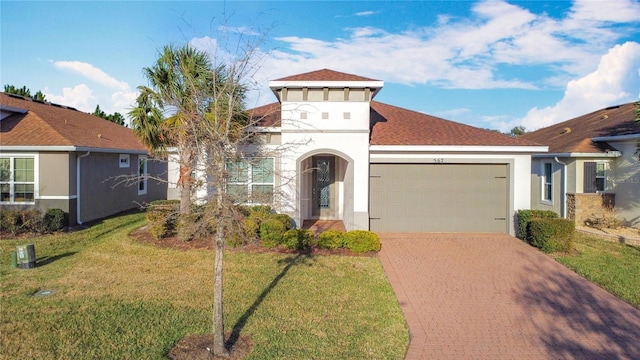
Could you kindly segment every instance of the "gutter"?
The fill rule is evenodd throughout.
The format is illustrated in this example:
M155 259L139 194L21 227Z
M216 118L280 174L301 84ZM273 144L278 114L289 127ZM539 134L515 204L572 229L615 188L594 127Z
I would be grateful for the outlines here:
M562 165L563 165L562 174L562 180L563 184L562 189L562 202L561 206L562 212L562 217L566 219L567 217L567 211L566 207L567 193L566 188L567 190L567 164L560 161L559 161L558 157L554 157L554 160L558 163Z
M622 153L619 151L608 151L610 152L594 153L573 153L569 152L561 153L550 153L536 154L532 154L532 157L537 158L559 157L582 158L617 158L622 156Z
M76 221L78 225L82 225L81 216L81 197L80 193L81 183L81 159L90 155L91 151L87 151L84 155L77 156L76 161Z

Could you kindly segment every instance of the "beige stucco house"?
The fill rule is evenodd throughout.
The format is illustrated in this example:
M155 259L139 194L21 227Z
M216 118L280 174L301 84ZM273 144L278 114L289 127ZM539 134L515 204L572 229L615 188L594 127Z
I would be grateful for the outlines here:
M555 125L525 134L520 138L549 146L549 153L533 155L531 187L532 209L552 210L565 217L575 219L577 225L584 225L584 221L593 215L601 216L607 213L607 208L613 208L615 213L607 214L619 217L629 226L640 227L640 163L638 159L637 146L640 139L640 123L635 121L636 111L636 103L629 103L598 110Z
M166 179L166 163L149 160L147 151L131 129L71 108L9 94L0 93L0 205L4 209L26 209L35 208L44 211L50 208L58 208L68 213L70 225L77 224L106 217L157 199L165 199L167 191L165 183L153 179Z

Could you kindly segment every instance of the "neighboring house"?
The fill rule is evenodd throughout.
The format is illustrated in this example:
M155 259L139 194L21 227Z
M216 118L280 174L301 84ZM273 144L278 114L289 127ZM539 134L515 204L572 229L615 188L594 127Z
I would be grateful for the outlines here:
M565 217L575 219L577 225L583 225L585 220L594 214L602 215L605 208L615 205L615 215L625 220L626 225L640 227L640 164L638 160L637 145L640 140L640 123L635 121L635 102L599 110L555 125L522 135L521 139L537 142L549 146L549 154L534 154L532 164L532 209L552 210Z
M166 183L151 179L166 179L167 163L147 159L147 151L131 129L71 108L12 95L0 93L0 204L3 209L38 209L44 212L50 208L58 208L68 213L70 225L77 224L109 216L119 212L137 207L141 204L166 197Z
M546 147L527 140L518 139L378 102L373 100L384 85L382 81L325 69L271 81L269 86L279 101L252 110L253 118L261 120L257 131L266 147L282 149L278 154L235 167L226 192L259 195L281 212L290 214L299 227L307 220L341 220L347 229L366 229L383 232L399 231L408 232L501 232L514 233L514 211L530 208L530 170L532 153L546 151Z

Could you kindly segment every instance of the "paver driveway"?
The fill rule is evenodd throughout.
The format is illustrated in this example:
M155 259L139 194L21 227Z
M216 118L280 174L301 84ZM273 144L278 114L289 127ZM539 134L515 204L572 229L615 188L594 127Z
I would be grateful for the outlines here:
M579 276L537 250L506 234L381 234L382 248L379 257L399 301L410 330L411 340L405 359L640 359L640 311Z

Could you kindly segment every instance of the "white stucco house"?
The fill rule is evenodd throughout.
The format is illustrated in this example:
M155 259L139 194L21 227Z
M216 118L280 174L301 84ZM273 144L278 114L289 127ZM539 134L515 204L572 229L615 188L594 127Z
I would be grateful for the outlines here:
M499 232L514 233L514 215L517 210L531 208L531 154L547 151L546 146L378 102L373 100L385 85L382 81L325 69L270 81L269 86L277 98L276 102L251 110L252 116L261 121L258 128L265 146L282 149L278 154L242 168L244 175L232 177L228 191L242 189L247 193L274 194L268 198L278 211L289 214L299 227L307 220L341 220L348 230L363 229L381 232ZM265 168L272 170L269 177Z

